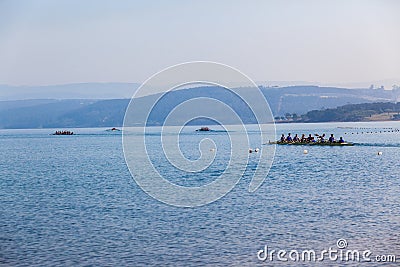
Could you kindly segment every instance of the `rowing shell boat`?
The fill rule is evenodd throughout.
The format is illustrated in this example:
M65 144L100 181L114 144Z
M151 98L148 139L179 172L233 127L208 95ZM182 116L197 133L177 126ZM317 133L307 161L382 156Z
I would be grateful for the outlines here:
M316 146L354 146L354 143L345 142L343 143L333 142L335 143L327 142L312 142L308 143L300 142L292 142L290 143L286 142L282 142L276 141L278 142L269 142L268 144L287 145L297 145Z

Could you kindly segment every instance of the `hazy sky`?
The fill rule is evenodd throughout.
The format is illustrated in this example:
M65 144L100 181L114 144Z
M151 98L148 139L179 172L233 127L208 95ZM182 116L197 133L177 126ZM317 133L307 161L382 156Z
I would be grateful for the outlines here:
M145 1L106 1L0 0L0 84L25 85L40 85L85 82L142 82L151 75L168 66L186 61L201 60L216 61L236 67L256 81L275 80L291 80L314 81L329 83L358 82L393 78L400 80L400 1L393 0L361 1L342 0L330 1Z

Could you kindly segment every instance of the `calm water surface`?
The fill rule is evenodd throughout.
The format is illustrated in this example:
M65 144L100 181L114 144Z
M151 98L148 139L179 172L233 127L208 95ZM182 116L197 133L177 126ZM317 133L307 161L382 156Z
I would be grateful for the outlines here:
M398 266L400 252L400 133L390 131L400 127L400 122L376 123L289 124L277 126L277 133L331 133L360 144L353 147L321 147L279 146L270 172L265 182L255 193L249 193L247 189L251 178L246 174L234 189L220 200L200 208L175 208L159 202L142 191L131 177L122 153L121 134L107 132L103 129L75 129L76 136L50 136L51 130L0 130L0 266L64 266L68 265L87 266L205 266L270 266L275 265L308 266L312 263L259 262L256 252L266 245L272 249L300 250L311 249L318 251L335 247L339 238L347 239L349 249L371 250L374 254L397 254L398 262L383 264L387 266ZM201 175L183 177L171 172L171 181L187 185L212 181L219 172L225 168L227 153L219 153L211 169ZM187 157L196 157L197 151L194 146L203 136L194 133L183 135L181 139ZM225 132L208 135L222 145L217 152L224 152L229 145ZM341 262L325 261L312 265L343 266ZM161 169L166 163L163 157L152 159ZM158 129L154 127L154 139L159 138ZM303 154L303 149L308 149L310 154ZM254 163L250 160L249 169ZM155 141L153 148L158 149Z

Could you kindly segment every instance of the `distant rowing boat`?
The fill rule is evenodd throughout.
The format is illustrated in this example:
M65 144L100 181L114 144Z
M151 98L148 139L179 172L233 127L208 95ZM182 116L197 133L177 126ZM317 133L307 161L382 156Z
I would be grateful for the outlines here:
M202 127L196 130L197 131L210 131L212 130L208 127Z
M75 134L71 131L56 131L56 132L51 135L73 135Z
M302 142L269 142L268 144L287 145L297 145L316 146L354 146L354 143L344 142L345 143L333 142L335 143L327 142L306 142L308 143Z

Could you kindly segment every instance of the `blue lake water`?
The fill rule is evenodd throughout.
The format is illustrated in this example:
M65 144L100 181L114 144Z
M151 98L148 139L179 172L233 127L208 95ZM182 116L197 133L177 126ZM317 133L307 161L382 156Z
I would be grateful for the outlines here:
M399 122L369 123L287 124L277 125L277 133L333 133L359 145L351 147L323 147L277 146L274 162L267 178L259 189L253 193L248 192L250 177L245 175L233 190L216 202L198 208L178 208L161 203L143 192L132 178L125 162L120 133L110 133L100 128L72 130L79 134L72 136L51 136L52 129L28 130L0 130L0 265L9 266L127 266L270 266L274 265L309 266L307 262L263 262L257 259L257 252L267 244L270 249L300 250L313 249L318 251L335 247L339 238L347 239L349 249L372 250L372 255L389 254L397 255L398 263L386 263L385 266L398 266L400 251L400 135L395 129L400 129ZM175 173L170 178L172 182L186 186L208 183L226 166L228 140L224 131L207 135L220 145L213 169L198 176L192 175L185 177ZM182 134L182 145L187 157L195 157L198 152L192 145L208 133ZM321 265L340 266L345 263L324 260ZM163 168L165 161L162 156L153 158L154 162ZM159 138L159 128L153 128L154 140ZM150 141L150 149L158 149L156 141L152 146ZM254 146L265 147L255 141ZM303 154L303 149L308 149L309 154ZM372 263L356 263L367 266Z

